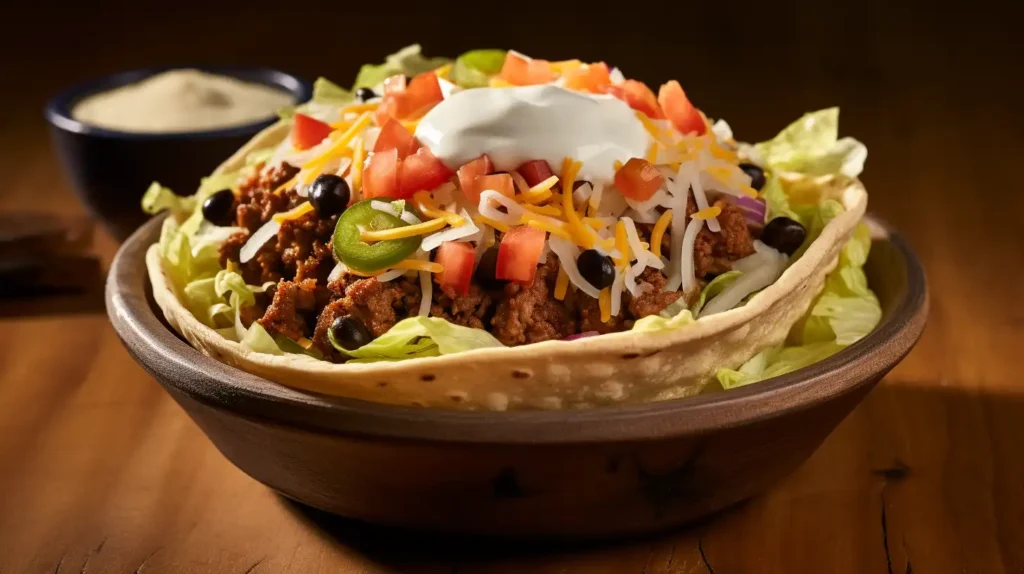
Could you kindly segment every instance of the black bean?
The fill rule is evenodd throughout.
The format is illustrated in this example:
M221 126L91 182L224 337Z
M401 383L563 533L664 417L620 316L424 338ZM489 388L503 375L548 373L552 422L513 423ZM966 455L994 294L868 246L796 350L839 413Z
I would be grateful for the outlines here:
M356 90L356 95L359 100L363 102L379 97L374 90L370 88L366 87L361 87Z
M806 230L802 224L787 217L776 217L767 223L762 232L760 240L767 245L783 253L791 255L800 248L806 237Z
M336 318L331 326L332 336L337 343L347 350L355 350L371 342L374 338L365 325L359 319L349 316Z
M336 175L330 174L325 174L317 177L310 187L309 196L319 218L326 219L344 212L348 205L351 195L350 188L346 180Z
M751 187L759 191L763 188L766 182L765 174L763 169L756 165L748 163L743 163L738 165L751 179Z
M577 259L577 266L581 275L592 285L598 289L602 289L608 287L614 282L615 274L615 270L613 262L611 258L593 249L589 249L582 252Z
M491 290L501 289L506 282L496 278L496 268L499 248L495 246L485 251L482 256L475 272L475 278L478 284L486 289Z
M234 193L229 189L224 189L209 196L204 202L202 208L203 217L215 225L220 226L229 226L234 223L235 217L234 209L235 199Z

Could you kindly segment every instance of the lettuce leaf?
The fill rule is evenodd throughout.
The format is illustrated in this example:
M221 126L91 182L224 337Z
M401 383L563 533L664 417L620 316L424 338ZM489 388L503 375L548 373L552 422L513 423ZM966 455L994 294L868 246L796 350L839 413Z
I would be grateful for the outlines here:
M700 315L700 312L707 300L716 296L723 291L726 287L737 279L742 273L736 270L732 270L719 275L707 284L701 292L698 299L693 308L696 315Z
M867 156L867 149L862 143L852 138L838 139L839 109L835 107L809 113L787 127L771 140L755 144L754 148L767 166L775 170L801 173L811 175L841 174L847 177L856 177L862 172Z
M141 201L142 208L145 213L153 215L165 210L169 210L173 219L181 221L190 215L195 209L197 201L195 196L182 197L176 194L169 188L165 187L154 181L145 192Z
M504 64L507 52L499 49L481 49L467 52L457 58L452 68L452 79L460 87L467 88L484 87L488 86L490 77L500 72Z
M422 55L420 45L414 44L401 49L395 53L388 56L383 64L366 64L361 67L352 90L364 87L371 88L381 83L388 77L399 74L404 74L408 76L414 76L420 73L432 70L451 62L449 58L427 58Z
M384 334L360 348L350 351L343 348L334 338L332 330L328 331L332 346L345 355L360 362L389 361L456 353L482 348L504 346L487 331L452 324L443 319L417 316L401 320Z
M666 318L659 315L651 315L640 319L635 322L632 330L640 332L649 332L670 329L676 329L685 326L694 322L693 315L689 309L684 309L671 318Z
M793 327L789 339L795 343L764 350L736 370L720 369L715 376L726 390L790 372L821 360L857 341L872 331L881 320L882 312L878 299L869 288L862 268L867 259L871 242L870 231L866 224L860 223L840 253L837 267L827 276L824 289L812 305L806 316ZM817 218L822 226L833 209L823 205Z

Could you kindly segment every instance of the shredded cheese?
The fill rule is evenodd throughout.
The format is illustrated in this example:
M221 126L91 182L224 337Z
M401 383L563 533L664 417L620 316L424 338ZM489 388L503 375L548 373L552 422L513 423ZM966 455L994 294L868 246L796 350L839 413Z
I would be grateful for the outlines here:
M303 170L310 169L318 169L323 167L329 159L338 155L344 155L348 144L355 136L369 125L372 115L368 112L364 112L360 117L319 156L311 160L301 167Z
M452 69L452 64L446 64L441 66L434 70L435 75L439 78L448 79L449 74Z
M507 81L497 76L495 76L490 78L489 83L489 87L514 87L514 85Z
M622 162L618 160L614 160L613 165L614 168L616 172L620 170L623 166Z
M423 223L376 231L370 230L361 231L360 240L364 242L372 242L407 238L419 235L423 235L437 231L444 227L448 223L443 219L433 219Z
M549 198L552 194L551 190L554 185L558 183L559 179L557 176L551 176L534 186L529 188L526 192L521 194L522 201L534 204L539 203Z
M658 141L652 142L647 151L646 158L647 162L653 165L657 163L657 157L659 148Z
M411 132L409 133L415 133L418 126L420 120L414 120L410 121L400 121L401 125Z
M535 219L528 219L524 222L528 227L535 228L544 231L561 238L572 241L572 236L565 230L548 225L547 222Z
M582 166L581 162L574 161L567 156L563 161L561 182L563 186L562 203L563 212L568 224L569 231L584 248L591 248L594 242L593 233L588 227L584 226L573 204L571 188L577 174Z
M709 219L714 218L721 214L721 208L717 206L712 206L700 210L694 213L691 217L696 220L705 220Z
M758 192L750 186L746 185L741 185L739 188L740 192L749 197L755 200L758 196Z
M516 189L520 194L524 194L530 191L530 187L523 176L516 170L513 170L509 172L513 180Z
M673 212L671 209L664 212L660 217L652 230L650 243L651 251L655 257L660 258L662 241L663 237L671 222Z
M601 219L596 218L592 217L587 217L583 218L584 225L585 224L592 228L596 231L599 231L608 227L609 223Z
M611 296L609 287L601 290L599 297L600 318L603 323L607 323L611 317Z
M539 214L548 216L559 217L562 215L562 211L556 207L549 205L546 206L527 204L521 206L528 211Z
M442 265L438 263L425 260L413 259L406 259L408 260L401 261L391 266L390 269L396 269L422 271L430 273L441 273L444 269Z
M658 126L644 113L637 111L635 114L638 119L651 137L657 141L667 146L670 145L665 130Z
M442 219L448 222L449 225L456 227L464 225L465 221L463 217L457 214L440 209L434 202L429 192L424 190L417 192L413 195L413 206L425 216L437 219Z
M620 266L624 266L628 264L630 260L628 242L625 223L621 220L617 222L615 229L615 246L619 253L619 257L617 259L617 264Z
M298 178L298 174L297 174L291 178L287 181L276 188L273 193L275 194L279 194L289 189L294 186Z
M313 204L307 201L288 211L279 213L274 215L273 218L276 221L281 222L289 220L297 219L314 210Z
M488 226L498 230L506 234L509 230L509 226L505 223L499 222L481 215L473 217L474 222Z
M352 182L352 191L357 192L361 191L362 175L366 155L363 138L359 138L356 142L351 168Z
M554 295L556 300L564 300L568 288L569 278L563 266L559 264L559 269L556 281Z
M379 102L374 102L372 103L365 103L353 104L343 107L341 110L342 115L349 113L359 113L376 111L379 106Z

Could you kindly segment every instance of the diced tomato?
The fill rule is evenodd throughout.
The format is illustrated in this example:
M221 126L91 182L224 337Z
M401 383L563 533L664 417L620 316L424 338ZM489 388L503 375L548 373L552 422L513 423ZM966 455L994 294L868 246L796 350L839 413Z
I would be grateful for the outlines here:
M608 86L606 92L624 101L633 109L642 112L652 119L661 119L665 117L653 92L644 83L634 80L626 80L620 84Z
M632 158L617 171L614 177L615 185L622 195L637 201L644 201L650 198L664 183L664 177L656 167L643 159L637 158Z
M363 194L365 198L386 197L397 198L399 162L397 149L392 149L379 153L374 153L371 157L369 163L364 170L363 177Z
M389 117L394 119L405 120L417 119L423 115L435 105L443 100L443 96L436 74L432 71L420 74L412 79L403 90L399 90L397 82L390 92L386 81L385 94L375 114L378 124L383 126Z
M408 198L418 191L425 190L432 190L450 179L453 173L447 166L432 154L428 148L422 146L413 154L402 160L399 167L398 188L395 198L400 199Z
M607 66L603 61L568 71L564 74L565 80L565 87L569 89L594 93L604 93L611 86L610 73Z
M474 183L477 177L489 174L493 171L493 164L488 155L484 154L478 158L467 163L458 169L459 184L464 194L474 205L478 203L479 199L479 192L474 193L476 188Z
M397 149L399 159L404 159L415 151L418 145L412 133L407 129L398 121L394 119L390 119L383 125L373 148L374 154L392 149Z
M391 76L385 79L383 83L383 92L385 95L402 92L406 89L407 81L406 76L402 74Z
M294 119L294 123L291 135L291 141L293 146L298 150L303 150L311 148L322 142L333 130L330 125L314 118L300 113L296 113Z
M474 268L475 251L471 244L464 242L454 242L450 241L441 244L437 249L435 262L443 266L444 270L436 275L437 283L447 291L451 291L455 295L464 296L469 294L470 286Z
M536 185L549 178L554 174L549 164L544 160L531 160L521 165L517 170L531 187Z
M506 57L502 68L500 72L499 77L514 85L531 85L548 83L555 80L557 76L549 61L537 59L530 59L513 52L509 52Z
M512 228L504 234L500 242L495 274L498 279L510 280L523 284L529 284L533 281L544 245L546 233L542 230L527 226L518 226Z
M694 107L677 81L673 80L661 86L658 96L658 100L665 114L675 127L683 134L695 133L697 135L703 135L707 129L706 122L698 109Z
M463 192L469 200L475 204L479 203L481 193L486 190L494 190L507 197L514 197L515 193L514 183L511 175L506 173L498 174L477 176L469 188L463 188Z

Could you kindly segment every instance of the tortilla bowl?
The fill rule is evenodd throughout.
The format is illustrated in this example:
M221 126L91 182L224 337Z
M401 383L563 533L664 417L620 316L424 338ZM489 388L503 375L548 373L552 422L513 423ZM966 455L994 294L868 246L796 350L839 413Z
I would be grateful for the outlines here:
M808 368L735 390L665 401L561 411L468 412L389 405L324 395L284 386L208 357L175 335L155 301L144 266L146 249L158 238L160 219L149 222L123 245L111 268L106 295L110 320L128 351L190 415L225 456L246 473L288 497L337 514L386 525L447 532L523 537L603 537L659 531L702 517L759 493L800 465L882 377L909 352L924 328L928 305L924 273L915 255L901 238L873 220L877 233L865 270L885 313L879 326L863 340ZM425 386L443 384L449 369L438 370L436 380L418 382ZM617 357L636 351L633 347L618 349ZM640 358L621 359L625 365Z
M274 355L259 353L224 337L194 317L180 301L176 289L166 277L156 244L149 248L145 257L155 299L170 325L201 352L237 368L296 389L397 405L475 410L538 409L555 410L684 397L699 393L719 368L735 368L763 349L783 343L793 324L803 316L823 286L826 275L835 267L839 252L866 211L867 194L859 181L853 180L843 185L828 181L819 185L818 194L841 201L846 210L830 221L809 248L777 280L742 307L707 317L677 329L648 332L627 331L572 342L552 341L511 348L488 348L431 358L368 364L335 364L298 354ZM215 170L215 175L240 169L250 151L275 145L288 134L288 125L280 122L260 134Z

